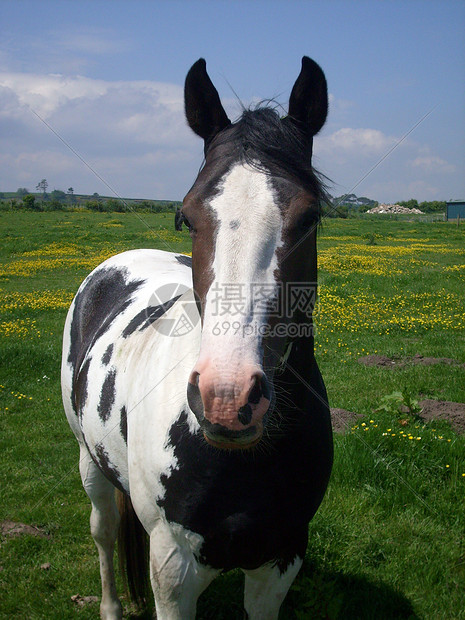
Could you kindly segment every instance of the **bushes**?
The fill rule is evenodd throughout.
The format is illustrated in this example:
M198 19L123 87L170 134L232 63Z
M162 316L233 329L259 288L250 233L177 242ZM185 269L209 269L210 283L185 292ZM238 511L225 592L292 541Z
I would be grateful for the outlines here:
M35 196L28 194L23 197L22 202L25 209L30 210L38 211L41 210L38 203L35 202Z
M137 200L131 199L125 200L114 198L103 198L96 194L91 197L83 196L73 196L74 202L70 203L64 193L59 190L54 190L47 199L43 200L42 195L28 194L21 196L21 201L17 198L0 198L0 211L14 211L18 210L43 212L56 211L68 211L85 210L97 212L114 212L118 213L131 212L164 213L173 213L181 203L172 201L165 201Z

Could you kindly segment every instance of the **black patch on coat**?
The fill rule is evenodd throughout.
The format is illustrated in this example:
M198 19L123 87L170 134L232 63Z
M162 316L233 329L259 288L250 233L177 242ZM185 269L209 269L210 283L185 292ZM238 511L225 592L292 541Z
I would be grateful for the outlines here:
M166 493L158 501L169 521L178 523L202 536L204 540L198 560L215 568L228 570L236 567L254 569L271 560L283 574L297 556L303 557L306 550L309 522L322 500L329 478L332 461L332 445L330 419L324 386L316 364L307 358L306 365L311 367L311 373L305 370L303 376L310 384L314 392L307 389L290 373L284 378L294 384L296 401L302 403L302 408L278 409L285 430L263 438L264 445L250 451L230 451L218 450L208 445L200 432L192 435L189 430L186 412L182 413L169 432L169 444L173 447L178 466L160 478Z
M110 344L103 355L101 361L103 365L108 365L111 359L111 358L113 351L114 345Z
M82 416L82 411L85 405L87 399L88 393L88 374L91 358L89 357L84 363L80 369L78 373L74 382L73 390L77 405L77 410L75 407L75 411L77 415ZM74 406L74 399L73 404Z
M192 257L184 255L176 255L175 257L177 261L181 264L186 266L190 268L192 268Z
M177 300L182 296L180 294L164 303L156 306L149 306L138 313L128 324L122 333L123 338L126 338L132 334L138 329L142 331L154 323L159 318L170 308L174 305Z
M116 370L112 369L107 374L103 383L99 402L97 409L100 419L105 423L109 417L110 413L115 401L115 390Z
M76 296L70 331L71 344L67 361L73 367L72 403L76 414L80 407L79 398L75 386L80 370L80 366L93 345L109 328L113 322L131 303L134 292L143 284L145 280L135 280L126 282L127 272L125 268L110 267L101 269L91 276L85 286Z
M127 411L125 406L124 405L121 409L120 414L120 431L123 438L126 444L127 444Z
M97 443L95 447L95 457L92 458L98 467L109 481L122 492L126 492L120 482L120 474L116 466L112 462L111 464L110 458L104 447L101 443Z

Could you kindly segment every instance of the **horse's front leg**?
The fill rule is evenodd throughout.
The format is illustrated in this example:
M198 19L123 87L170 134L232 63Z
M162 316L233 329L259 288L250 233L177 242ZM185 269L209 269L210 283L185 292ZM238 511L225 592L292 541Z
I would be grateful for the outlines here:
M303 561L300 557L296 556L295 560L282 571L278 566L273 563L267 564L255 570L244 570L245 576L245 583L244 604L247 620L277 620L280 607L289 589L300 569Z
M174 524L176 531L176 536L169 524L160 520L150 534L150 575L155 601L157 620L195 620L197 600L200 595L217 575L219 571L200 564L195 558L188 540L193 534L187 531L180 532L181 526Z

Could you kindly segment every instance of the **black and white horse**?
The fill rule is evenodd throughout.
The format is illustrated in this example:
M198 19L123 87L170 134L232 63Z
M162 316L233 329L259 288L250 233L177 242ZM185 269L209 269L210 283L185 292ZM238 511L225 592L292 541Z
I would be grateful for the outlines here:
M313 294L316 280L316 230L323 189L311 166L313 136L323 127L327 113L327 89L324 74L315 62L304 56L300 73L290 96L288 117L282 118L268 106L246 111L236 123L230 123L206 70L205 60L199 59L188 72L185 85L185 109L189 125L205 142L205 163L183 203L181 216L192 235L192 257L155 250L136 250L117 255L97 267L83 282L69 310L64 333L62 373L63 398L67 417L79 443L81 480L92 504L91 531L99 552L102 584L101 617L121 618L122 610L115 590L113 551L121 521L128 559L127 574L132 595L143 599L143 580L137 553L148 533L150 577L158 620L185 620L195 617L197 597L220 572L239 566L245 574L245 611L250 619L276 618L286 594L301 566L307 547L308 525L324 496L332 465L332 436L325 387L314 357L312 327ZM123 495L121 512L115 501L115 486Z

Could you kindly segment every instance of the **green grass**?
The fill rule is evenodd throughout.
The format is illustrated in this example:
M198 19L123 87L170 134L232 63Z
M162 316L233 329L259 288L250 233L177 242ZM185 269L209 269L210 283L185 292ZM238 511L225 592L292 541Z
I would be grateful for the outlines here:
M317 321L316 351L332 405L366 415L346 435L335 437L335 467L326 498L310 526L309 549L304 567L284 604L280 618L445 619L465 618L463 601L465 581L465 523L463 505L465 490L465 439L456 435L445 422L424 425L412 418L402 427L396 414L377 410L384 396L402 388L414 399L423 397L465 402L464 370L458 366L413 366L391 369L362 366L356 358L370 354L449 357L465 362L463 271L465 228L445 223L360 220L328 220L320 230L320 306ZM97 554L88 528L89 506L78 476L78 449L62 410L59 382L61 336L66 310L74 292L92 267L111 254L140 246L187 251L191 248L188 234L174 232L172 215L84 213L5 213L0 213L1 242L0 253L0 481L2 492L0 518L41 526L48 537L25 536L3 539L0 548L0 618L97 618L98 603L79 609L71 602L71 595L100 595ZM219 578L200 599L198 618L227 619L242 618L242 578L237 571Z

